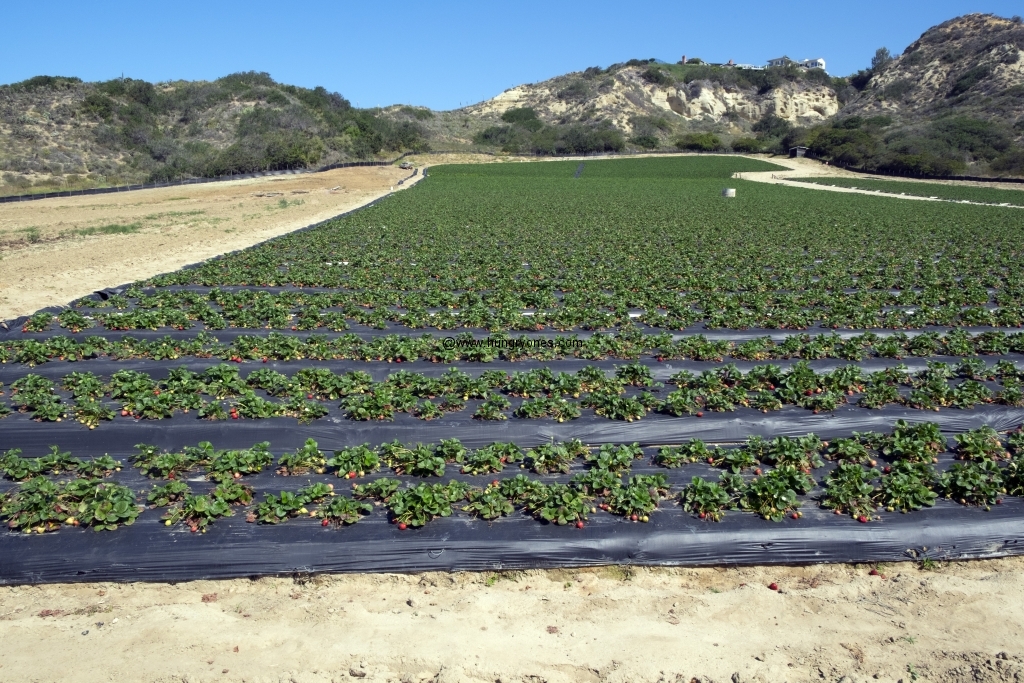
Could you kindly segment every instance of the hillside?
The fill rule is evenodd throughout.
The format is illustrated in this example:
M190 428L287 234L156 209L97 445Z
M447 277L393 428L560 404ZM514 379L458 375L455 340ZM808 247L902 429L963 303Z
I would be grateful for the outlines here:
M883 49L877 52L870 68L848 77L830 77L824 71L781 66L760 71L708 64L665 64L650 60L633 60L604 69L596 67L508 90L492 99L460 110L474 119L474 125L462 124L464 130L484 126L473 138L476 143L510 151L552 152L634 148L728 149L784 153L795 144L809 146L814 156L848 166L906 174L1024 174L1024 27L1019 18L1007 19L974 13L932 27L895 59Z
M598 151L586 148L588 137L599 143L603 136L608 149L670 147L680 134L690 134L694 140L710 139L706 134L724 135L726 139L749 137L760 121L777 119L791 125L814 125L835 116L841 105L834 84L827 74L790 67L758 71L700 64L660 64L652 60L634 60L605 68L593 67L538 83L515 87L490 100L468 107L462 111L490 126L475 138L478 143L489 144L511 151ZM519 111L501 118L509 109Z
M1024 173L1024 26L1019 17L1009 20L990 15L974 14L954 19L930 29L893 60L877 54L874 67L851 78L852 85L862 88L839 112L835 121L824 127L793 136L793 140L807 143L817 155L851 165L904 173Z
M153 84L141 80L123 79L84 84L80 79L44 76L0 87L0 190L5 193L168 179L320 165L426 148L424 133L418 121L431 112L410 107L383 117L375 110L356 110L344 97L321 88L309 89L277 83L265 73L248 72L230 75L212 82L187 81Z
M701 63L669 64L647 59L597 67L510 89L491 99L458 110L439 112L406 104L371 110L356 109L340 94L277 83L265 73L238 73L213 81L152 83L129 79L84 84L80 79L43 76L0 87L0 193L5 194L329 164L340 161L389 157L406 150L482 150L544 154L660 149L786 153L794 145L808 146L813 156L844 166L903 174L1024 174L1024 25L1020 20L973 13L932 27L895 59L880 49L869 68L844 78L791 66L757 70Z

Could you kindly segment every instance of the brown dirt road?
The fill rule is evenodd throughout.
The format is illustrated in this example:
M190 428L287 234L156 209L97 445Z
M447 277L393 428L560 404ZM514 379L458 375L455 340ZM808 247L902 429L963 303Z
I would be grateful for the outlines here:
M90 683L94 681L176 682L321 683L349 681L408 683L571 683L801 683L805 682L854 683L990 683L1024 681L1024 558L949 564L926 572L910 562L880 567L883 577L869 575L870 567L842 565L685 569L610 568L489 574L352 575L158 584L75 584L0 589L0 680ZM780 593L765 587L777 581Z
M230 251L240 249L326 219L365 204L394 190L411 186L421 175L398 187L397 182L411 173L395 166L346 168L322 173L281 176L109 194L0 204L0 320L26 315L46 306L62 305L94 291L162 273ZM119 229L130 231L123 234L102 234Z

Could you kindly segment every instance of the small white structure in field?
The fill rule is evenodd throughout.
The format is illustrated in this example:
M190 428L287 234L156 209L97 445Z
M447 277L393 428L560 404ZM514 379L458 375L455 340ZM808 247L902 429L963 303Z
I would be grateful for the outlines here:
M722 190L722 197L736 197L736 190L733 188L727 188Z

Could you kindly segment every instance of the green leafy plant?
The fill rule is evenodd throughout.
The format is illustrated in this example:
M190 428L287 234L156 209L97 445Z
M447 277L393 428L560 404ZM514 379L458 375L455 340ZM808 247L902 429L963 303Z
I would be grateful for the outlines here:
M115 530L119 525L132 525L142 509L136 504L134 493L125 486L96 479L79 479L71 482L65 488L64 495L71 504L75 519L81 525L93 528L95 531Z
M462 496L453 496L453 491L444 485L421 483L410 488L398 490L387 499L387 505L395 523L415 527L420 527L436 517L446 517L452 514L452 504Z
M1006 493L1005 481L1001 470L994 460L982 460L962 463L955 463L940 477L938 486L945 496L964 505L974 505L987 506L996 503L1000 496Z
M874 470L866 471L858 463L842 462L826 477L826 491L822 500L822 507L833 510L839 514L848 514L863 521L871 519L876 506L875 500L877 492L875 488L869 481L879 474Z
M472 489L467 493L468 503L461 508L470 514L486 520L491 520L512 514L514 510L512 502L500 492L500 486L491 485L482 489Z
M800 505L798 494L805 493L813 487L813 481L802 471L791 465L784 465L755 478L746 486L740 501L742 508L757 513L766 519L778 522L788 513L795 512Z
M710 482L699 476L692 477L691 483L682 490L679 497L681 504L685 510L697 515L702 519L708 519L712 521L720 521L724 515L725 510L733 506L733 499L729 492L720 484L716 482Z
M343 449L339 451L334 451L334 457L327 460L325 464L336 469L337 474L347 479L364 476L368 473L375 472L380 469L381 461L377 453L369 447L369 443L362 445Z
M561 484L551 484L535 490L525 501L525 507L535 518L558 525L573 524L581 525L586 519L589 508L589 498L579 491L569 486Z
M169 509L161 518L166 526L171 526L182 521L193 533L197 532L206 533L210 525L218 518L233 515L228 502L214 495L186 495L182 501Z
M603 444L598 451L586 454L586 462L592 469L602 469L618 473L629 469L634 460L643 456L642 450L638 444L616 446L611 444Z
M889 511L907 512L933 506L938 494L933 489L938 478L931 464L901 460L893 464L889 473L882 477L876 496L877 502Z
M147 495L147 500L153 507L165 507L173 503L179 502L183 500L185 496L191 494L191 489L186 483L178 481L172 481L162 485L155 485Z
M607 509L614 513L630 518L634 521L648 522L649 518L649 513L655 510L659 504L668 494L669 488L665 475L658 474L654 475L636 475L630 478L627 485L612 489L606 499Z
M306 474L313 472L321 475L325 470L327 465L324 453L319 450L317 442L311 438L306 440L303 446L299 448L293 453L287 453L281 456L277 473L286 476Z
M338 526L355 524L363 516L369 514L373 508L372 504L358 501L348 497L339 495L331 497L317 509L316 515L324 521L324 527L332 523Z

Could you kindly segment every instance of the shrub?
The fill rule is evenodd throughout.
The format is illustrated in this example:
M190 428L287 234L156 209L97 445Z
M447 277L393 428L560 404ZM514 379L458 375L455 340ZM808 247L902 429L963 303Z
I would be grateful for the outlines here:
M763 148L762 142L754 138L739 138L732 141L731 147L734 152L745 153L755 153L760 152Z
M715 135L711 133L691 133L683 136L677 139L674 144L679 149L684 150L708 152L714 151L722 148L721 140Z

